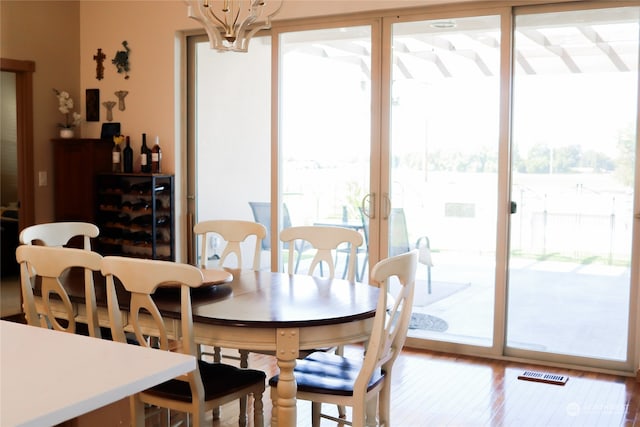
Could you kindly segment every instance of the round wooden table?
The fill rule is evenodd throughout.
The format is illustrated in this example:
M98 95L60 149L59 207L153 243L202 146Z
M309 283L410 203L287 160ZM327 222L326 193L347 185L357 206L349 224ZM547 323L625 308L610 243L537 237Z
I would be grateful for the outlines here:
M337 279L332 280L302 275L290 275L282 273L229 270L234 277L231 281L210 287L207 291L192 294L195 340L200 344L245 350L275 351L280 372L280 379L277 391L277 410L273 414L272 424L282 426L296 426L296 385L293 371L300 349L309 349L329 347L365 341L369 337L378 299L378 288L366 284Z

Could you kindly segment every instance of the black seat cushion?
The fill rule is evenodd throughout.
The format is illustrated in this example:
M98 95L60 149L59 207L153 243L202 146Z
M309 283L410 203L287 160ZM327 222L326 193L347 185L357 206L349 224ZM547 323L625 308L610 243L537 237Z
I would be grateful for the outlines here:
M319 352L315 352L302 359L296 361L296 365L294 371L298 390L308 392L339 395L352 395L355 381L360 371L362 364L362 360L348 358L331 353ZM384 372L376 372L369 382L368 389L370 389L378 384L384 377ZM268 381L272 387L277 385L280 376L275 376Z
M204 386L205 393L204 401L208 401L226 395L253 384L261 382L264 384L267 375L261 371L250 369L242 369L230 365L218 363L210 363L198 359L198 363ZM187 402L191 402L191 390L188 382L173 379L152 388L146 391L157 395L173 399Z

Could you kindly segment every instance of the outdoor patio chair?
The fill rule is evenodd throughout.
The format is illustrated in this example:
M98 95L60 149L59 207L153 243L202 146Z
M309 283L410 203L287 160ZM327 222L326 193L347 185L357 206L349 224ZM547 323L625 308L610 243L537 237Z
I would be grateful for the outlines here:
M418 249L419 254L418 261L427 266L427 285L428 293L431 294L431 268L433 264L431 257L430 239L426 236L422 236L416 240L415 246L411 247L409 240L408 231L405 213L403 208L392 208L389 219L389 229L390 233L389 248L389 256L393 256L408 252L413 249Z
M271 250L271 206L270 202L249 202L255 221L265 226L267 231L265 238L262 241L262 249L269 251ZM288 209L286 203L282 203L282 225L283 229L291 227L292 225ZM295 250L298 256L294 271L297 272L301 258L299 255L310 247L303 242L297 242L295 245ZM288 247L286 242L282 249L287 249Z

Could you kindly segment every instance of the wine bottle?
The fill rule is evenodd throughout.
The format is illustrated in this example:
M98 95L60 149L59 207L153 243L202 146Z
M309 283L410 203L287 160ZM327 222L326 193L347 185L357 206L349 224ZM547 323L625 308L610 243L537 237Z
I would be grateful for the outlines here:
M112 172L117 173L123 172L122 171L122 151L118 142L114 141L114 145L112 151Z
M130 145L130 140L129 136L126 136L126 145L123 151L123 171L126 173L133 173L133 151Z
M151 173L161 173L161 161L162 153L161 149L159 145L159 138L160 137L156 136L154 145L151 151Z
M151 152L146 143L146 133L142 134L141 158L141 167L140 171L143 173L151 173Z

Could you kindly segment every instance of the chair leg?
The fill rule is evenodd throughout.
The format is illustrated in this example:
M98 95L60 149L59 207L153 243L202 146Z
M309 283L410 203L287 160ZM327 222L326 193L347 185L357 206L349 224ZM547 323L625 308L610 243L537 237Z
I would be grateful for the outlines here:
M263 427L264 423L263 408L263 392L258 394L254 394L254 427Z
M377 411L379 419L378 418L379 425L389 426L390 420L390 386L384 385L381 390L377 398L378 402L378 409ZM389 380L389 378L386 379Z
M342 419L346 419L346 410L345 406L339 405L337 405L338 415L338 417Z
M365 275L366 267L368 263L368 252L365 256L360 275L359 281L363 280L363 279Z
M342 280L346 278L349 262L350 255L348 252L345 257L345 262L342 276ZM338 256L338 252L336 250L336 260L335 265L338 265L337 260ZM357 275L357 266L356 268L356 277ZM357 262L357 257L356 259L356 264Z
M145 427L145 415L144 406L143 402L139 399L137 395L130 396L130 411L132 418L131 425L137 427Z
M320 427L321 405L321 404L322 403L313 401L312 404L312 427Z
M302 252L301 251L297 251L298 253L294 270L294 273L297 273L301 259Z
M248 368L248 363L249 351L245 350L239 350L240 356L240 367L243 368Z
M187 423L187 425L191 425L195 427L203 426L204 424L204 411L202 407L203 406L197 405L194 411L193 412L192 417L193 419L191 424Z
M248 396L246 395L239 399L239 419L238 419L240 427L246 427L247 423L247 404Z

